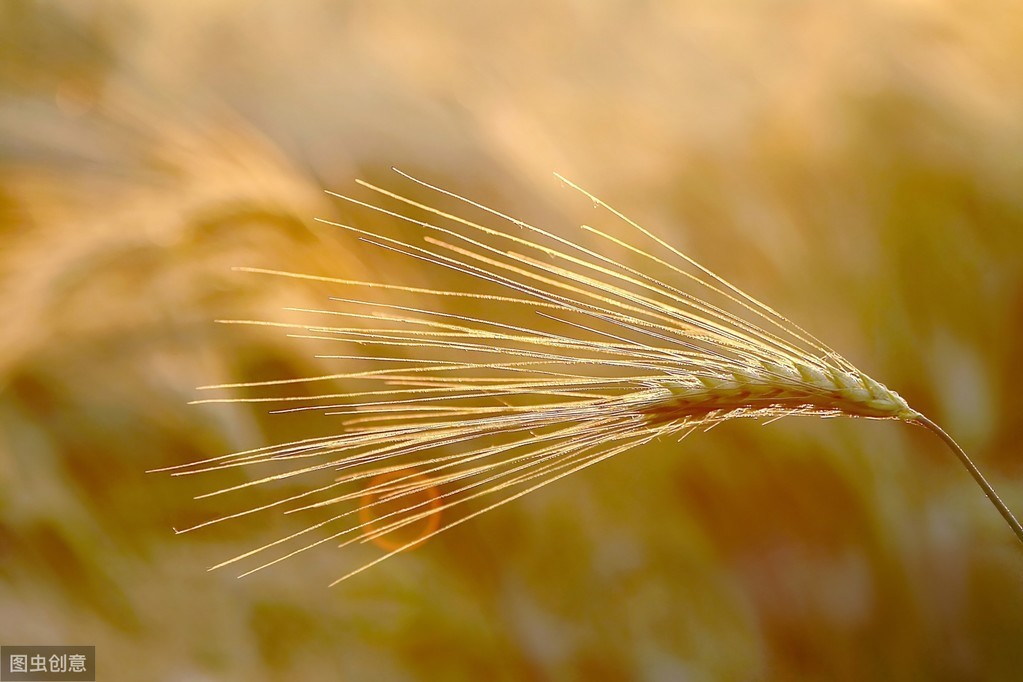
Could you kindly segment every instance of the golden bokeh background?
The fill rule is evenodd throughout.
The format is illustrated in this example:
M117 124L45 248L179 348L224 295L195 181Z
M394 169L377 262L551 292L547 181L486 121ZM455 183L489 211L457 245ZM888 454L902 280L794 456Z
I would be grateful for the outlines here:
M325 195L323 188L356 194L355 177L395 187L391 165L574 237L593 209L552 177L552 170L571 178L798 322L947 428L980 463L1012 509L1023 514L1023 343L1023 12L1014 0L576 2L351 2L251 3L234 0L82 2L7 0L0 5L0 342L0 643L96 645L102 680L1013 680L1023 672L1023 550L945 446L924 431L885 421L790 419L772 424L732 423L685 440L646 446L561 481L329 589L350 559L371 560L373 546L313 552L244 579L205 568L292 528L287 519L228 524L178 536L171 531L216 514L219 502L190 499L225 482L145 473L149 469L331 431L330 418L270 416L262 405L187 405L200 385L344 371L278 330L215 325L217 318L286 319L285 306L323 307L335 286L232 271L243 265L444 288L446 273L372 248L314 219L344 219L373 230L381 220Z

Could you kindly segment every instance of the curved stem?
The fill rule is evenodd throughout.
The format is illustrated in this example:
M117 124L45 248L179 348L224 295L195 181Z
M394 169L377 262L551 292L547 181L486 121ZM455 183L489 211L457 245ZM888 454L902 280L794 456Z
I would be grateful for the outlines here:
M932 421L923 415L919 415L911 420L929 429L943 440L957 456L983 490L989 499L1010 526L1019 540L1023 544L1023 527L1013 514L997 494L993 488L963 449L942 429Z

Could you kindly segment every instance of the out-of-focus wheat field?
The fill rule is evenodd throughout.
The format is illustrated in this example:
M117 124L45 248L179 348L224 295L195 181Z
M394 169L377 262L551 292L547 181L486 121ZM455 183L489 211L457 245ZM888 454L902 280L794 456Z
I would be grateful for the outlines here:
M337 286L233 271L242 265L444 289L450 274L368 245L315 219L343 220L372 231L385 220L327 196L324 188L359 195L356 178L396 187L392 165L583 242L594 208L551 175L571 178L805 327L948 429L977 460L1013 510L1023 513L1023 12L1014 0L807 3L778 0L656 2L355 2L249 3L238 0L83 2L8 0L0 4L0 606L0 643L96 645L101 680L1013 680L1023 675L1023 548L955 459L931 434L898 423L835 419L729 423L704 434L635 449L463 525L331 589L328 584L377 547L322 548L237 581L233 567L206 573L207 567L295 528L286 516L174 534L237 503L191 498L238 479L147 474L146 470L333 431L329 416L268 416L266 405L188 405L201 385L345 371L342 362L315 359L321 349L274 329L215 325L216 318L289 319L285 306L325 307Z

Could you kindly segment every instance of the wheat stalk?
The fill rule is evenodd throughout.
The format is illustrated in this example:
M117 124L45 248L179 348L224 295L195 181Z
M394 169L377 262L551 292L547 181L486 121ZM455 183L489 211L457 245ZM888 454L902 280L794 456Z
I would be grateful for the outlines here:
M300 492L201 523L181 532L276 508L289 513L331 512L301 530L218 564L215 568L277 550L243 576L327 542L377 541L389 551L340 578L337 583L434 535L568 475L641 444L669 435L678 438L736 417L774 419L794 414L900 420L933 430L954 451L1022 542L1023 528L963 450L942 429L807 332L569 181L558 178L625 223L652 246L647 250L590 226L582 228L641 262L643 270L400 172L420 190L427 190L507 225L502 231L363 182L359 183L405 209L393 210L340 195L345 200L417 226L424 232L425 247L333 222L371 244L453 271L501 293L428 289L249 268L243 270L333 283L357 290L380 290L399 299L431 296L487 305L487 316L477 317L360 298L334 298L343 309L302 311L340 321L336 324L290 324L241 319L227 322L283 327L298 337L346 344L363 352L328 357L372 362L374 369L297 380L368 382L368 390L312 396L207 399L195 402L281 402L280 412L316 410L344 417L340 434L240 452L171 468L176 476L237 467L270 467L270 472L202 497L299 477L315 481ZM298 383L294 380L211 386L207 389L233 389ZM387 538L426 526L406 542ZM688 284L687 290L664 282L669 278ZM430 219L409 218L412 209Z

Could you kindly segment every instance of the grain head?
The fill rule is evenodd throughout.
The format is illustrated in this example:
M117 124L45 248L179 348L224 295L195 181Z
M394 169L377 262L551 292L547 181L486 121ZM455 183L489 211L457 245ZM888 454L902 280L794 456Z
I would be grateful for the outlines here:
M735 418L776 419L792 415L900 420L930 428L950 445L1022 541L1023 529L959 446L895 392L866 374L811 334L563 177L626 230L621 235L584 225L592 240L631 258L614 258L599 246L587 246L401 173L414 188L465 209L442 209L366 183L361 184L381 197L379 204L337 195L349 202L410 224L423 239L396 238L352 225L333 224L380 248L460 274L466 285L462 290L413 287L390 281L335 280L288 272L253 270L270 275L331 281L344 293L330 310L295 310L310 320L295 323L237 320L232 323L283 327L296 336L341 348L329 358L367 368L304 379L212 386L213 390L267 389L344 380L345 391L250 397L215 397L197 402L267 402L279 412L319 411L337 420L341 431L334 435L239 452L173 468L177 476L239 467L254 473L249 480L208 494L215 495L283 482L301 482L286 495L204 522L188 530L258 513L303 514L311 520L302 529L217 565L253 560L250 573L326 543L376 542L386 553L343 575L340 581L440 533L557 480L652 440L685 436ZM460 303L454 310L405 303L412 296Z

